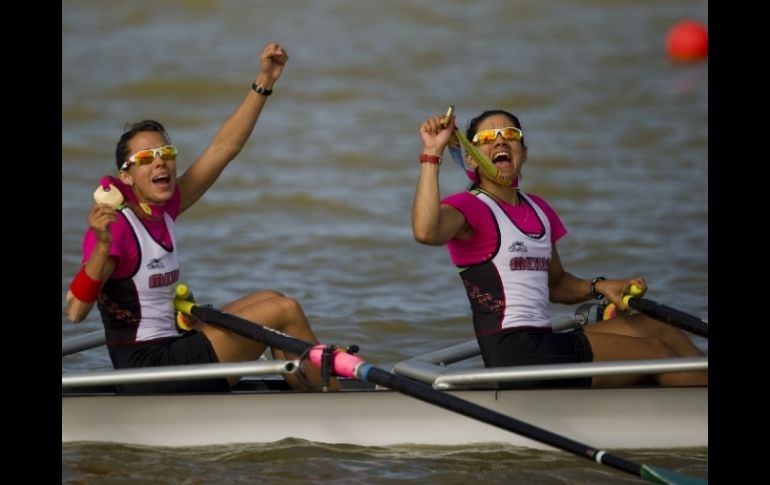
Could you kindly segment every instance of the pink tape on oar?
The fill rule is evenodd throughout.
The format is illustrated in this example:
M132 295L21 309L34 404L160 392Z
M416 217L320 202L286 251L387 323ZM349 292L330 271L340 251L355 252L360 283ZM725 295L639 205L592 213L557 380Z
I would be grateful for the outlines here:
M338 351L333 353L332 360L333 371L336 375L349 378L356 378L355 371L360 364L366 363L363 359L343 351ZM318 344L311 349L308 354L311 362L319 368L322 364L322 358L323 352L326 346L322 344Z

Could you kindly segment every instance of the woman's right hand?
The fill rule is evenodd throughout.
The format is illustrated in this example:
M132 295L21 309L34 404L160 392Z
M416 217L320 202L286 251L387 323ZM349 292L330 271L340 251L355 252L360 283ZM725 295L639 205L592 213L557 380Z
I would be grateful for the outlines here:
M420 127L420 133L424 146L424 152L430 154L441 155L448 143L454 131L455 123L454 125L455 118L453 114L450 118L449 121L445 126L445 116L438 115L428 118Z
M112 240L112 236L108 226L117 221L117 211L107 204L94 204L94 205L88 215L88 223L90 227L94 232L99 243L110 245Z

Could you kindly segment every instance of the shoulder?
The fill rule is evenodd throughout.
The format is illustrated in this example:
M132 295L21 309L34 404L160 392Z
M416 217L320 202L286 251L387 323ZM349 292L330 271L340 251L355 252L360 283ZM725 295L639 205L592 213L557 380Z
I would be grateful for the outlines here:
M554 218L558 219L559 217L557 213L547 201L543 198L537 195L526 193L525 195L542 210L549 218L553 220Z
M524 194L528 197L541 208L547 210L551 210L549 211L555 212L549 203L541 196L529 193Z
M475 194L471 192L463 192L449 196L442 200L442 204L449 206L461 213L474 232L488 228L494 227L494 216L491 210L484 201L483 201Z
M477 218L479 213L483 212L486 213L486 204L478 198L475 194L466 191L450 195L442 199L440 203L451 207L462 213L469 222L473 219Z
M462 192L453 194L445 197L441 199L441 203L444 204L459 208L461 207L472 206L476 204L483 204L476 195L466 191L467 192Z
M542 197L527 193L526 196L541 209L546 216L551 227L552 233L552 241L555 242L557 241L567 234L567 230L559 215L556 212Z

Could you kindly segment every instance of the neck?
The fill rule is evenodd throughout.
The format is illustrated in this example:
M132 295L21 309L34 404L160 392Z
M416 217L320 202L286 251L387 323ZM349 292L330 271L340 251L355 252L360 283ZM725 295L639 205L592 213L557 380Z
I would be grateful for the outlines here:
M518 189L515 187L508 187L496 184L484 184L477 186L481 191L494 198L512 205L518 205L519 203Z

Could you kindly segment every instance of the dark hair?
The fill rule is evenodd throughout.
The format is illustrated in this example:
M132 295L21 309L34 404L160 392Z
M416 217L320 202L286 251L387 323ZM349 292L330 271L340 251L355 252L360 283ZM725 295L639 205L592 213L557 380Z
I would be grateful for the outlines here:
M127 157L130 156L130 149L128 145L131 140L136 135L141 132L158 132L162 134L170 144L170 138L162 124L154 120L146 119L132 124L128 122L125 127L125 131L121 136L117 144L115 155L116 164L118 169L120 169Z
M466 136L470 141L475 135L479 125L482 121L491 116L500 115L506 116L510 119L514 126L523 131L522 125L516 116L504 110L495 109L497 110L486 110L479 115L473 118L468 122L468 126L466 130ZM527 148L524 137L522 137L521 143L524 148Z

